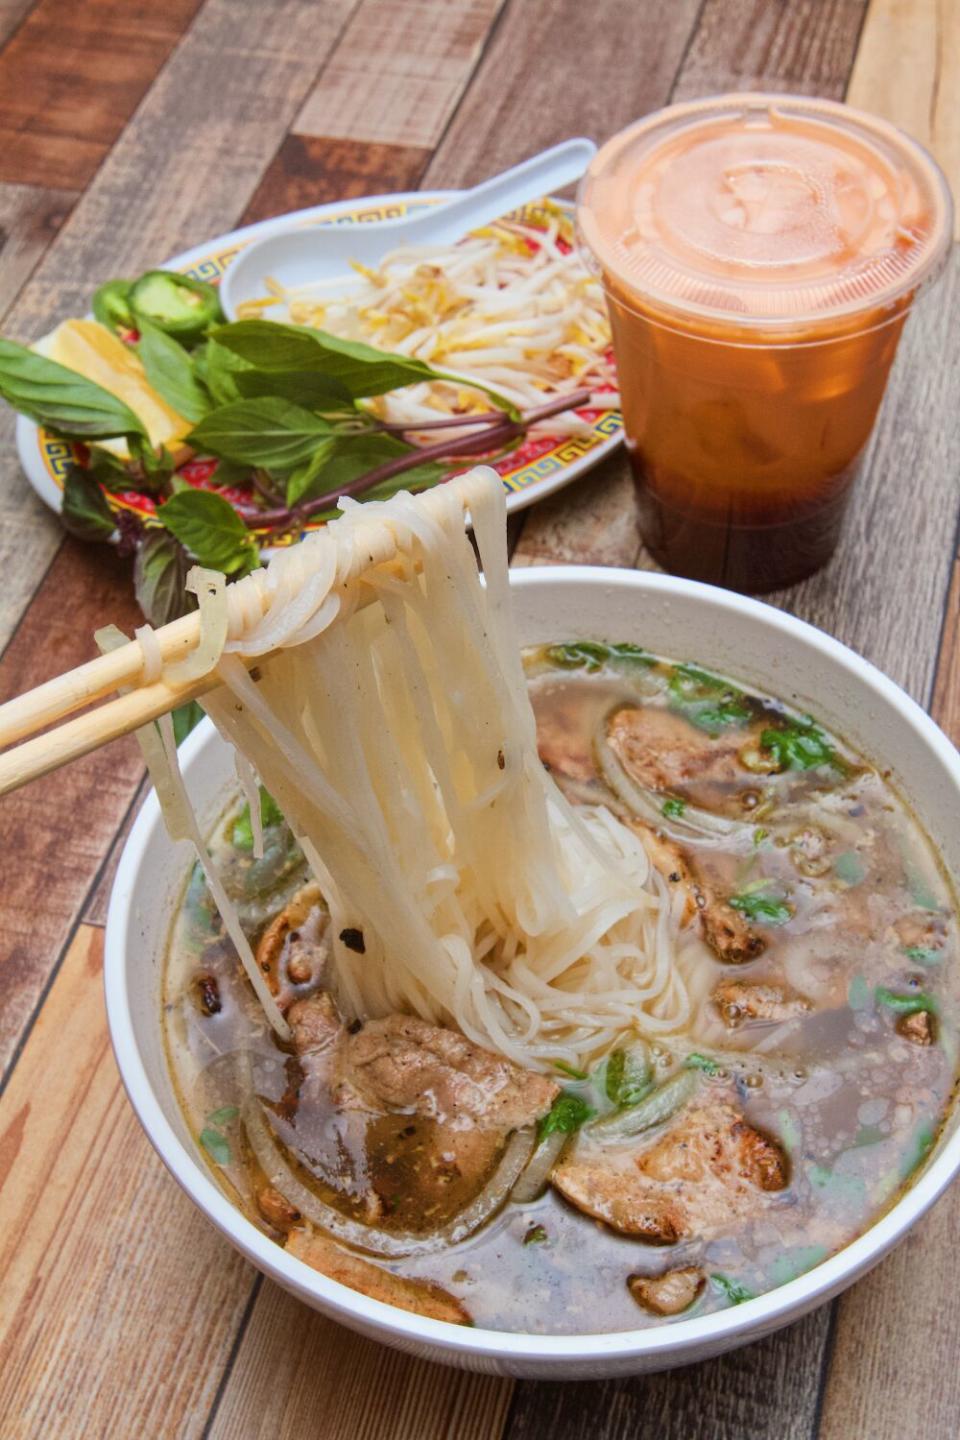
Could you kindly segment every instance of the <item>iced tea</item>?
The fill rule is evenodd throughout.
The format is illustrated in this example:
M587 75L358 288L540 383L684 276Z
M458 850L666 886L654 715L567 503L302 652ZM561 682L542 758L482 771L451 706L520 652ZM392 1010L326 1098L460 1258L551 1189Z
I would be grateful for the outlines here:
M616 351L628 449L638 479L644 540L657 560L675 572L741 589L767 590L796 581L825 563L835 546L853 480L872 428L910 304L943 261L951 231L950 195L938 169L922 149L890 125L831 102L749 94L672 107L613 138L596 156L580 190L578 217L582 242L604 276Z

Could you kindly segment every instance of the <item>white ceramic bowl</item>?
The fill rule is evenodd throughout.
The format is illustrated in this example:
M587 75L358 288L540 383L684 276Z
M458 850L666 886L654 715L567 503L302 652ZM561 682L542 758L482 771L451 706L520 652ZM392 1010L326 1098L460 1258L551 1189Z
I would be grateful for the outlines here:
M105 980L111 1036L126 1089L151 1142L183 1189L231 1242L258 1268L313 1307L366 1335L434 1360L507 1375L557 1379L628 1375L696 1361L768 1334L837 1294L877 1262L931 1205L960 1168L958 1117L954 1114L916 1182L887 1214L851 1245L802 1277L736 1308L635 1331L579 1336L544 1336L455 1327L400 1311L336 1284L285 1253L231 1206L214 1182L181 1117L166 1068L160 1032L160 972L169 929L191 859L189 847L168 841L153 793L147 799L124 849L112 896L106 936ZM854 653L817 630L759 602L699 584L658 575L591 568L559 567L516 571L512 576L521 638L524 644L571 638L628 640L675 658L695 660L811 711L870 758L892 769L894 783L915 809L953 874L960 874L960 757L938 728L898 687ZM234 781L229 754L207 722L186 743L181 754L201 818L212 825Z

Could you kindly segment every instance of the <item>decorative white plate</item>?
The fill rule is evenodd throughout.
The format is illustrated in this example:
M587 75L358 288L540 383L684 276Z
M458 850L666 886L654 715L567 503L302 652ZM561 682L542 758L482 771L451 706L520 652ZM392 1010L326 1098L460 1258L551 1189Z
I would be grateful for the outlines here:
M618 410L580 411L591 424L589 435L534 438L497 464L506 491L508 512L523 509L576 479L606 456L622 438L622 420ZM179 270L195 278L217 284L230 263L244 246L266 234L297 224L361 224L400 217L411 207L439 202L454 192L434 191L390 194L314 207L246 226L200 245L171 259L166 268ZM59 512L65 475L71 456L70 446L24 417L17 417L17 443L20 459L29 482L44 502ZM153 500L132 490L108 497L115 508L143 515L153 512ZM198 461L186 467L185 478L205 488L216 488L215 462ZM536 219L537 206L529 206L524 215Z

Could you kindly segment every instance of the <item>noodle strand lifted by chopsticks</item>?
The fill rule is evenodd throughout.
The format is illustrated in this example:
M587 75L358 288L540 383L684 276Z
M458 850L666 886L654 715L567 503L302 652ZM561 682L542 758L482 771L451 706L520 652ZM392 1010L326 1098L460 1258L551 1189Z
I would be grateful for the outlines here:
M346 1013L366 1017L399 1010L458 1027L466 1036L528 1066L545 1067L558 1058L578 1065L631 1028L651 1037L683 1028L690 1010L685 985L674 960L678 912L638 838L607 810L569 805L538 759L535 728L513 622L507 571L503 490L497 475L481 470L421 497L350 506L326 530L273 559L266 581L251 576L225 591L227 642L216 673L223 684L203 701L219 729L251 763L299 838L332 915L334 985ZM462 521L466 493L487 579L482 585ZM241 661L263 654L252 674Z

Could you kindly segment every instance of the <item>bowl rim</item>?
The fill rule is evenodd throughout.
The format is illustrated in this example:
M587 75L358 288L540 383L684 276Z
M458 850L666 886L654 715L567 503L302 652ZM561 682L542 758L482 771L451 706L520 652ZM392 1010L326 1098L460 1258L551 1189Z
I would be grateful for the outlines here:
M104 979L109 1033L125 1091L151 1143L172 1176L202 1212L258 1269L332 1318L409 1349L418 1344L453 1361L484 1359L509 1366L532 1362L661 1360L676 1363L701 1348L711 1353L772 1331L840 1292L882 1258L930 1207L960 1170L960 1126L948 1137L935 1157L895 1204L855 1240L803 1275L746 1302L713 1313L638 1330L562 1335L462 1327L403 1311L339 1284L290 1256L236 1209L207 1172L203 1161L188 1150L169 1124L150 1082L136 1040L126 976L126 938L136 900L136 886L149 837L162 822L155 791L149 791L123 849L111 894L105 934ZM960 788L960 755L929 715L883 672L848 647L812 625L756 599L697 582L651 572L565 565L511 569L511 587L567 586L626 590L663 597L690 596L729 614L750 616L844 666L886 706L896 710ZM206 719L180 748L185 772L217 734Z

